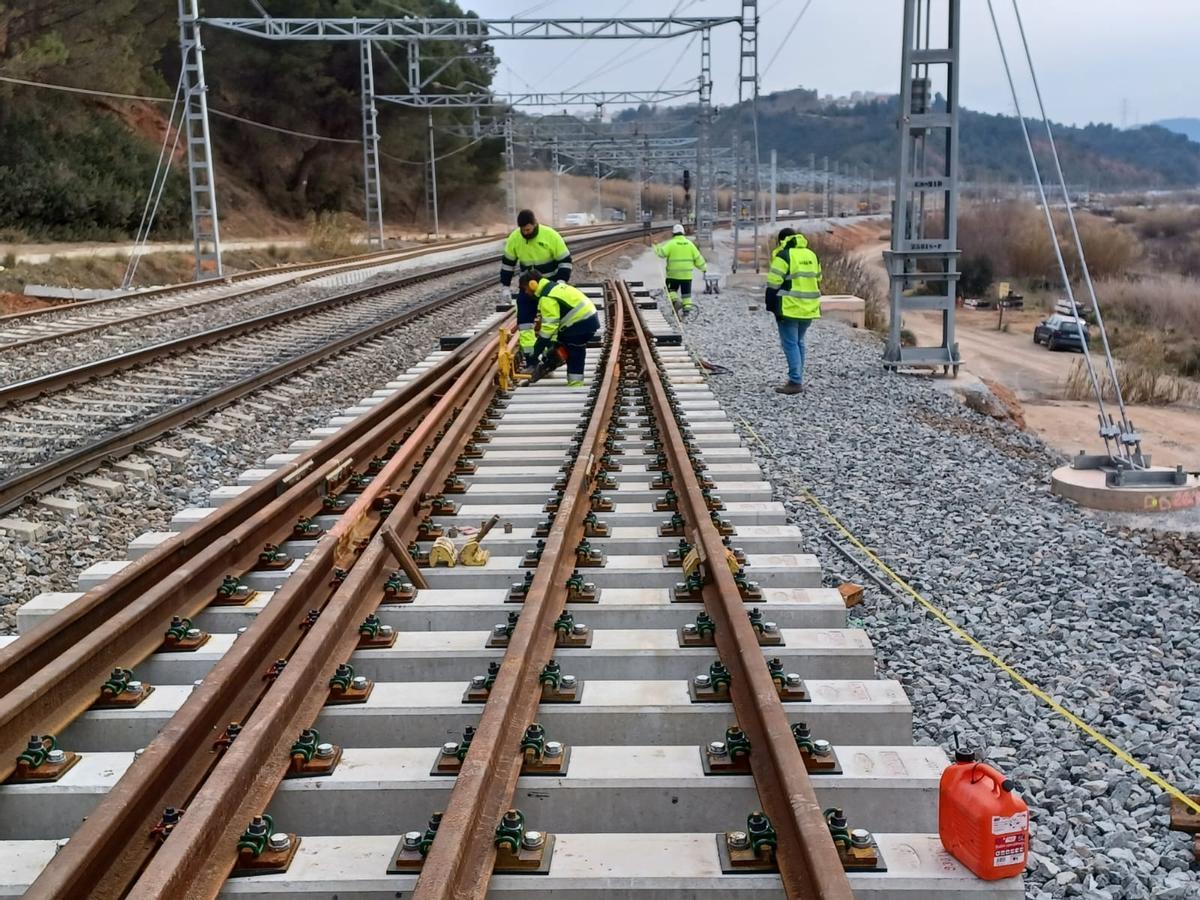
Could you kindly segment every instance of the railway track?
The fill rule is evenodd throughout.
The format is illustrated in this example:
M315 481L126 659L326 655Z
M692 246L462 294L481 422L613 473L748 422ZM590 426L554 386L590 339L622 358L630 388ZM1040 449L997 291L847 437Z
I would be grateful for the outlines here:
M31 733L54 733L62 750L82 756L56 783L0 785L0 865L10 873L2 890L34 897L179 896L530 897L1022 897L1020 880L980 883L942 852L936 836L936 783L947 760L938 748L911 747L911 709L899 684L875 679L872 649L861 632L845 629L846 607L837 591L821 587L821 571L684 351L656 311L640 311L627 285L603 288L607 345L589 355L589 391L567 390L561 375L506 393L495 386L497 316L376 392L320 433L246 474L222 506L179 518L182 534L146 536L134 561L84 574L82 596L50 600L22 619L22 638L0 649L0 773L10 774ZM91 709L116 666L130 667L107 690L137 706ZM433 565L449 540L468 558L456 566ZM286 872L251 875L236 869L288 862ZM479 548L491 554L482 566L465 565Z
M241 314L235 321L0 387L0 512L15 506L33 491L48 489L66 478L152 439L167 430L294 373L332 355L476 293L491 282L489 278L461 287L461 277L490 263L461 263L339 292L254 315ZM607 236L576 242L581 251L614 240ZM420 285L423 292L437 294L431 299L413 300L409 293ZM321 278L339 278L339 273L325 271Z
M498 244L498 235L456 240L412 249L375 252L314 263L299 263L240 273L220 281L188 283L44 309L0 316L0 386L61 370L64 354L78 365L112 355L112 345L127 342L132 336L146 342L145 335L153 330L172 337L207 330L224 318L231 322L247 316L257 306L263 313L290 305L299 285L311 285L313 289L343 287L389 272L402 265L452 251ZM591 227L568 230L567 234L581 238L613 229Z

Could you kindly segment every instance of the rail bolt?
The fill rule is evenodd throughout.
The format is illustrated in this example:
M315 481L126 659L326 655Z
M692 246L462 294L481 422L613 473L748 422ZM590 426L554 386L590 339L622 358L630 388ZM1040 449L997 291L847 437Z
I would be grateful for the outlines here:
M727 751L726 744L721 741L713 741L708 744L708 751L711 756L716 757L723 758L727 756Z
M528 850L536 850L541 848L545 842L545 837L543 833L535 830L530 830L525 833L521 841L522 848Z
M282 852L289 850L291 846L291 840L287 833L278 832L270 835L268 843L268 848L273 851Z
M405 833L403 838L405 850L418 850L421 843L422 832L418 831L410 831Z
M562 755L564 748L562 742L550 741L545 743L544 752L544 757L556 758Z
M727 841L730 848L737 850L744 850L749 849L750 845L749 835L743 831L727 832Z
M870 848L872 845L872 835L870 831L860 828L850 830L850 837L851 845L856 848Z

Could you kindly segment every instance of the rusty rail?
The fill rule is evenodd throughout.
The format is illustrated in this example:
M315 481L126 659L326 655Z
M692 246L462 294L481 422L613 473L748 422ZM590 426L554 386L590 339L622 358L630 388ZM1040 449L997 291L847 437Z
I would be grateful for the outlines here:
M326 683L337 664L348 660L357 641L356 626L382 597L383 542L376 538L359 557L360 548L381 524L372 502L409 474L422 451L464 398L479 386L490 389L491 341L487 341L416 425L413 433L260 613L87 820L31 886L28 897L123 897L141 870L133 895L167 897L216 895L235 860L237 835L245 825L235 813L240 804L257 802L256 813L262 810L290 761L287 750L301 729L314 721L327 695ZM428 462L415 477L388 521L412 519L402 538L412 539L418 522L416 498L437 492L441 483L440 469L453 466L453 455L441 466ZM188 809L184 820L161 848L148 834L166 805ZM243 723L243 731L224 754L214 753L211 746L229 720ZM273 682L261 678L271 661L286 658L289 663ZM337 591L329 584L335 566L352 572ZM311 714L304 725L284 727L300 709ZM306 631L299 626L311 608L321 614ZM465 416L459 416L450 431L461 432ZM369 570L373 591L363 589ZM455 446L448 431L442 444ZM229 866L219 868L225 850Z
M289 729L280 719L311 724L324 700L330 660L346 661L357 639L355 614L374 608L350 593L372 578L380 592L389 547L416 535L415 506L402 503L377 534L378 515L370 510L370 486L191 696L31 888L30 897L121 897L144 868L137 895L176 897L186 882L189 895L215 895L232 862L242 806L260 813L278 782L273 761L286 768L288 747L302 726ZM203 609L224 572L249 569L265 537L306 511L324 491L325 478L351 458L363 463L410 422L416 430L371 484L381 487L411 468L428 437L471 384L477 384L466 411L447 426L441 453L466 442L471 414L494 389L487 378L494 335L484 331L395 396L187 532L167 542L0 653L0 686L6 676L14 688L0 694L0 764L10 767L28 732L56 730L88 706L100 681L114 663L129 664L128 647L139 660L157 648L169 617ZM165 806L187 807L191 823L203 820L207 803L211 826L192 834L210 867L183 883L156 863L159 848L146 837ZM255 749L251 765L237 755L218 758L209 748L230 720L247 725L234 746ZM409 498L435 492L454 457L442 455L413 475ZM260 680L268 661L288 657L287 691L269 693ZM305 636L296 627L309 609L334 602ZM332 567L355 564L341 592L327 584ZM186 830L173 832L169 848L187 846ZM259 785L254 789L230 789L222 779ZM304 476L277 499L275 492L302 472ZM202 794L198 793L226 757L229 761Z
M0 779L11 773L30 733L58 732L91 704L96 689L115 665L133 667L155 650L172 615L195 615L226 573L250 569L262 544L290 528L298 516L310 513L321 495L325 477L345 459L369 460L372 452L430 408L432 393L447 390L462 371L464 358L481 347L490 347L494 336L481 333L391 398L203 520L197 526L170 539L0 651ZM290 488L285 482L311 465L310 473Z
M236 861L236 839L252 816L264 810L290 764L289 749L296 735L315 721L327 697L325 683L338 664L349 659L357 643L356 625L377 606L392 554L382 532L393 532L402 544L415 538L427 497L437 493L496 389L491 376L495 362L486 347L422 422L406 446L410 449L402 460L399 453L373 481L388 484L411 469L423 447L436 444L437 449L411 481L397 507L380 526L304 638L235 741L215 765L209 778L187 804L187 814L139 877L131 893L139 897L215 897ZM357 543L371 533L364 515L366 508L349 510L327 540L323 554L320 545L291 580L318 586L326 581L334 565L348 566ZM439 441L433 434L443 422L454 417ZM113 796L110 808L118 810L122 799Z
M731 693L736 720L754 747L749 760L762 807L777 831L777 857L783 886L789 898L849 900L853 895L781 703L733 576L725 562L725 548L709 513L699 482L688 457L686 444L673 413L651 346L625 283L620 284L620 303L630 309L629 317L643 365L644 379L662 435L680 506L680 512L691 529L704 566L703 604L715 624L715 639L719 655L731 674Z
M438 836L424 862L412 897L417 899L484 897L497 853L493 841L497 823L511 804L522 762L521 739L527 726L534 721L540 697L538 678L545 663L553 656L555 641L554 622L564 608L567 596L566 582L574 566L573 550L582 536L591 483L596 475L596 460L604 442L617 394L619 355L627 312L608 284L608 354L590 418L532 582L473 738L471 749L463 761L438 829Z

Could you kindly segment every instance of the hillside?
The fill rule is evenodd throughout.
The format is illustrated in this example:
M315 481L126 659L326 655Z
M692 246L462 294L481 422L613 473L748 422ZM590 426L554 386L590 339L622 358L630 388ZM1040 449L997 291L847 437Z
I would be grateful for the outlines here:
M0 4L0 74L41 82L165 98L164 104L84 97L0 82L0 239L111 239L133 234L141 217L180 68L175 4L116 0L52 0L44 3ZM266 220L301 222L312 211L361 211L361 118L357 44L259 42L211 28L204 31L210 107L263 124L333 139L300 138L214 115L212 122L222 220L254 226ZM425 127L423 113L384 105L379 112L384 175L384 210L388 220L405 226L424 216ZM462 150L439 163L440 201L447 214L496 197L502 145L442 135L438 142L438 155ZM448 62L451 52L478 54L482 46L427 45L422 57L432 65L449 62L439 78L450 85L465 81L490 85L493 62L468 58ZM180 237L190 226L180 146L154 237ZM397 13L395 4L382 0L290 0L289 15L356 17ZM378 93L403 92L404 49L392 47L377 51L375 71ZM463 16L462 8L449 0L404 0L407 10L429 16ZM244 0L205 0L204 13L211 16L244 15L252 9ZM469 123L468 113L439 112L439 124Z
M1189 117L1160 120L1154 124L1175 133L1184 135L1194 142L1200 143L1200 118Z
M898 98L843 107L822 106L815 91L799 89L760 97L759 114L760 149L765 159L771 147L777 149L782 164L806 166L810 153L873 169L878 174L890 171L894 165ZM1081 128L1054 124L1055 136L1069 181L1103 189L1189 187L1200 184L1200 146L1158 125L1123 131L1108 124L1092 124ZM965 178L972 180L1029 180L1029 165L1017 118L963 109L961 117L960 152ZM656 110L645 107L618 115L620 122L652 121L664 126L696 117L696 106ZM736 115L732 108L718 111L714 124L717 143L728 143ZM1040 123L1029 122L1037 147L1045 145Z

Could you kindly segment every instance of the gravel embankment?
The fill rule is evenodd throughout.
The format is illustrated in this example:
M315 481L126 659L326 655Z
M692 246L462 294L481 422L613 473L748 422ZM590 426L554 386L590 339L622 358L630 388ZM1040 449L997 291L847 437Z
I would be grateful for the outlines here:
M819 537L829 525L799 494L806 487L878 555L968 632L1118 745L1189 793L1200 789L1200 585L1049 492L1049 472L1060 458L1037 438L968 410L920 377L890 376L881 371L877 338L827 321L810 330L805 394L782 397L771 390L786 377L773 319L762 309L760 290L727 289L720 298L698 297L703 313L686 327L688 342L707 360L734 370L710 380L725 408L744 418L781 459L774 463L746 436L795 521L813 535L810 549L820 556L831 583L846 580L867 584L867 603L854 614L877 648L880 675L901 680L913 704L916 739L921 743L982 745L989 760L1016 779L1033 810L1033 855L1026 881L1031 898L1078 897L1115 900L1200 898L1200 873L1191 853L1191 837L1168 831L1168 801L1162 793L968 648L906 596L900 600L877 588Z
M190 452L185 469L173 472L167 461L140 452L125 459L155 466L155 476L150 480L125 479L123 496L117 497L70 484L52 492L52 496L85 501L87 513L67 520L30 502L4 516L45 523L48 530L44 539L29 546L0 531L0 634L14 633L16 609L42 591L75 591L78 572L98 561L125 558L128 543L143 532L168 530L171 517L181 508L204 505L210 490L234 482L238 474L300 439L431 352L441 334L455 333L486 315L493 308L494 299L489 291L422 319L234 404L163 438L158 444ZM119 479L107 466L94 473L102 478Z

